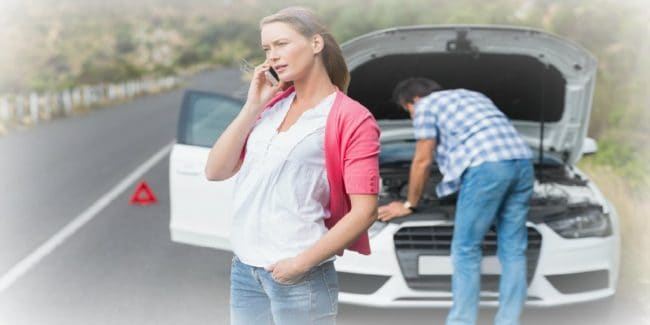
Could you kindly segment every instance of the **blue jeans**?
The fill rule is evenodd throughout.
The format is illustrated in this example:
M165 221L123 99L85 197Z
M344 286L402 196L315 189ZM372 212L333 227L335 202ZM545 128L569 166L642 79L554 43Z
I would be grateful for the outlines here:
M255 267L242 263L235 255L232 260L231 275L230 317L232 325L258 325L275 324L279 325L292 324L334 324L338 309L338 284L337 275L332 261L324 263L311 269L299 282L289 285L278 283L271 277L271 273L260 267Z
M526 222L534 181L534 173L531 161L526 159L519 159L496 162L489 162L467 169L461 179L461 187L457 203L452 246L453 273L452 281L453 304L447 319L447 325L466 324L475 324L478 312L480 288L480 267L482 255L481 247L484 237L491 225L495 224L497 235L497 253L502 269L499 286L499 306L494 322L499 325L518 324L522 309L527 296L527 266L526 262L527 234Z

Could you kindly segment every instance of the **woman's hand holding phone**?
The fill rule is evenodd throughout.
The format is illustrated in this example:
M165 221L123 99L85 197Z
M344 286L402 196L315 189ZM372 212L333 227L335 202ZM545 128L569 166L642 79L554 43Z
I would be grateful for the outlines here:
M271 72L272 67L266 62L254 68L253 76L249 88L247 99L247 106L250 106L259 112L267 102L269 102L282 88L283 82L274 78L273 74L275 71Z

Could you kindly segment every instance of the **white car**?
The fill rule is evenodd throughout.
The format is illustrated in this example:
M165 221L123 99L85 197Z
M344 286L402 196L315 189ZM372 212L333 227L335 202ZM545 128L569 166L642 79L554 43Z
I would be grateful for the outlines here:
M380 162L381 184L380 203L406 198L409 167L414 149L413 131L408 116L391 101L393 87L402 79L410 77L430 77L446 88L465 88L480 91L492 99L512 121L516 128L538 155L535 159L536 183L528 219L528 306L550 306L589 301L612 296L615 291L619 270L620 233L618 217L615 210L590 179L574 165L583 154L596 152L595 141L586 137L596 73L596 61L585 49L573 43L542 31L520 28L485 26L411 26L378 31L351 40L341 46L352 76L348 94L371 110L382 129ZM434 188L441 176L437 168L432 168L432 177L416 214L386 223L377 221L369 230L372 255L366 256L349 251L336 260L342 303L388 307L449 307L452 301L450 247L456 197L436 198ZM203 171L211 145L242 107L242 100L211 93L187 91L182 104L177 140L170 158L171 234L174 241L229 250L233 179L221 182L207 182ZM500 269L496 253L496 234L491 230L486 236L483 247L481 305L492 306L498 304L498 281Z

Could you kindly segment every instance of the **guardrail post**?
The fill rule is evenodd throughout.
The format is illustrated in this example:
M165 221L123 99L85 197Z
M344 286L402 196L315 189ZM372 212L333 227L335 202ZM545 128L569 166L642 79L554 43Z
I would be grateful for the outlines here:
M50 93L47 93L40 96L39 102L42 107L41 117L44 119L49 120L51 117L51 97Z
M78 106L82 105L81 98L81 90L77 87L73 89L72 94L72 106Z
M64 108L63 101L63 92L53 93L53 107L55 116L58 117L63 116L63 106Z
M64 115L71 115L72 111L73 104L71 91L67 88L62 94L62 102L64 111Z
M7 125L9 124L9 109L8 100L4 97L0 97L0 136L4 135L8 133Z
M11 115L8 98L6 97L1 97L0 100L0 118L2 121L9 122L11 119Z
M112 84L108 84L107 87L108 99L111 100L112 100L116 98L116 94L114 85L111 83Z
M32 123L38 123L39 115L38 95L34 92L31 92L29 98L29 102L30 118Z
M19 123L23 123L24 117L25 111L24 113L25 107L25 100L24 95L21 94L16 97L16 119Z
M87 86L82 86L82 104L85 108L86 107L90 106L90 94L89 87Z

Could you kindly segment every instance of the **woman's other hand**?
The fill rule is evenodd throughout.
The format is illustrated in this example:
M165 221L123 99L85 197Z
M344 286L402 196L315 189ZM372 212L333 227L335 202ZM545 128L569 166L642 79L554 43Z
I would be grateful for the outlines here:
M304 265L296 258L287 258L273 264L267 267L266 270L272 273L272 278L277 282L283 284L291 285L296 283L300 281L305 275L309 271L310 267Z

